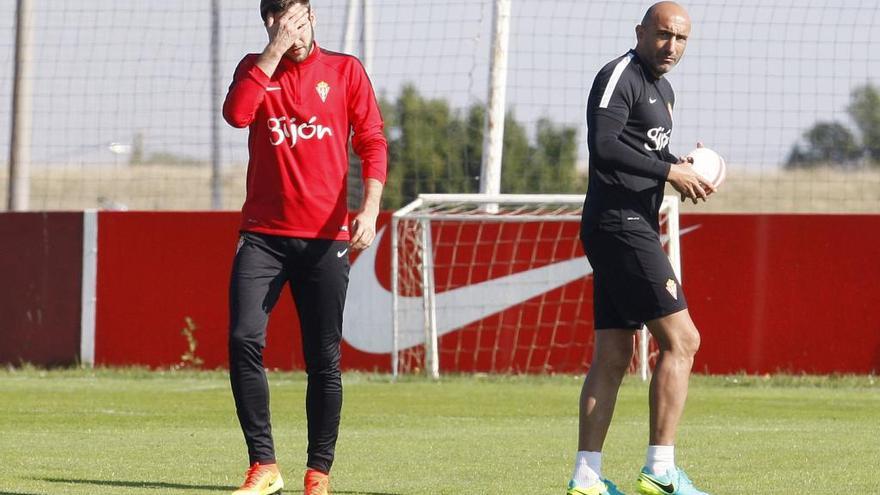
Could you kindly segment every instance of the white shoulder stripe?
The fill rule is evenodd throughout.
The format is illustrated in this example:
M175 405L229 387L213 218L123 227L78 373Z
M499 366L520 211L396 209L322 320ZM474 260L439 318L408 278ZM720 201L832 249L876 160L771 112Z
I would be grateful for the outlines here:
M607 84L598 108L607 108L609 104L617 84L623 72L633 57L633 53L631 52L617 64Z

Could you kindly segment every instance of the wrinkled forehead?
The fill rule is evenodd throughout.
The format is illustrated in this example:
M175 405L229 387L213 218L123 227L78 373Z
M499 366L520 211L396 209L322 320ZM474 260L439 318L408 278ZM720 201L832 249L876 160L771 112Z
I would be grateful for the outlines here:
M691 22L687 13L683 11L670 10L657 12L652 16L650 24L658 31L668 32L687 35L691 29Z

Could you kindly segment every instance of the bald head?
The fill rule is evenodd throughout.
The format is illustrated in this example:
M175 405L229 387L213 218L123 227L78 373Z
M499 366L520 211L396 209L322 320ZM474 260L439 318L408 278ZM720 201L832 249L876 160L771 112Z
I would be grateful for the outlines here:
M663 1L654 4L646 12L640 24L636 27L637 41L636 52L657 78L661 77L675 66L683 55L691 29L691 20L686 10L680 5L671 1Z
M647 10L641 22L641 26L647 26L657 22L658 20L674 16L680 17L685 20L690 24L690 19L688 13L682 6L675 2L669 1L662 1L654 4Z

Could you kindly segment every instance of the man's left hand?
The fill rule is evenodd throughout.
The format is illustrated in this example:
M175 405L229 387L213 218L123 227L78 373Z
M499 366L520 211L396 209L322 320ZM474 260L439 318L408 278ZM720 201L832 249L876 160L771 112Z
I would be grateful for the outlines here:
M376 228L377 214L366 211L360 211L351 222L351 227L352 235L350 245L353 250L361 250L365 249L371 245L376 236Z

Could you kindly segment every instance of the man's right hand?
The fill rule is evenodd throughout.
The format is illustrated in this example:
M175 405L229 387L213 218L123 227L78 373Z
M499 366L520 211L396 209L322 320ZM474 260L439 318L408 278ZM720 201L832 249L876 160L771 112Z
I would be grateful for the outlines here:
M707 200L708 196L716 191L715 186L704 178L693 171L692 166L691 158L683 158L677 163L671 165L667 180L676 190L681 196L683 202L686 199L690 199L697 205L698 199Z
M286 11L279 14L270 14L267 19L265 26L269 37L269 45L266 49L282 55L288 51L302 32L309 24L309 17L310 11L307 5L298 3L294 5Z

